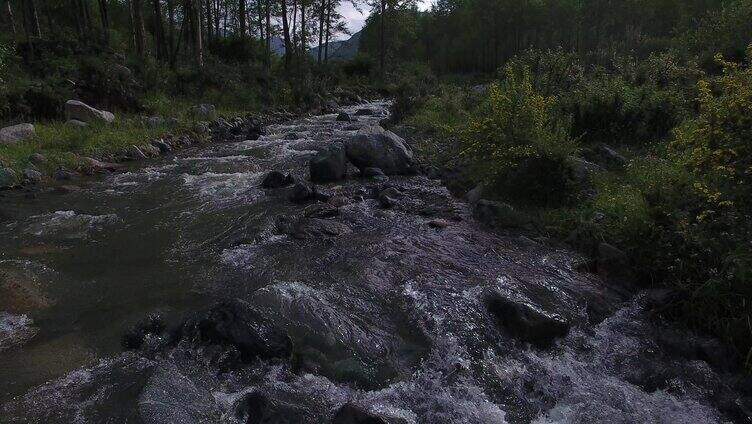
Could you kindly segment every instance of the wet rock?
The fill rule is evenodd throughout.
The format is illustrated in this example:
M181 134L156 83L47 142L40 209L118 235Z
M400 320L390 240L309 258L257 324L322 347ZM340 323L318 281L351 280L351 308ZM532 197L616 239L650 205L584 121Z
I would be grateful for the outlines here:
M371 116L375 114L375 113L372 109L368 108L360 108L362 109L358 109L355 113L355 116Z
M317 153L315 157L311 159L309 166L311 180L315 182L329 182L343 180L346 176L347 166L344 148L340 145L336 145L328 148Z
M89 126L89 124L85 122L75 119L71 119L66 121L66 125L73 127L80 128L85 128Z
M430 221L429 220L428 225L433 228L445 228L449 226L450 224L447 220L443 219L434 219Z
M604 280L621 281L628 280L631 275L630 261L626 253L619 249L607 243L599 243L597 250L597 272Z
M290 174L286 175L281 172L277 171L270 171L265 177L261 184L263 188L271 189L284 187L293 183L294 179Z
M122 169L124 167L121 165L112 163L102 162L92 158L86 157L82 157L80 160L83 166L83 171L88 174L101 173L106 173L115 172Z
M332 421L332 424L407 424L408 422L403 418L387 418L371 412L353 403L347 403L338 409Z
M42 165L46 163L47 162L47 158L43 155L39 153L35 153L29 156L29 162L35 165Z
M361 176L365 178L371 178L385 175L383 171L379 168L373 167L365 167L361 172Z
M352 120L349 114L342 112L341 113L340 112L336 118L336 121L341 122L349 122Z
M338 208L346 205L350 202L349 201L346 197L337 195L335 195L328 199L327 203L332 206Z
M68 181L73 179L79 175L77 173L64 169L59 169L53 174L53 178L57 181Z
M350 227L343 223L331 220L312 217L305 217L292 220L285 217L278 218L277 227L278 231L300 240L337 236L351 232Z
M608 169L616 170L623 169L626 163L626 159L612 148L604 144L600 144L591 148L586 148L582 150L582 156L585 160L603 166Z
M40 183L42 181L43 177L42 173L32 168L28 168L23 171L22 177L22 181L24 185L32 185Z
M570 325L568 321L557 314L545 311L525 300L513 300L498 292L491 292L486 295L486 302L489 312L496 318L502 329L517 339L541 348L546 348L551 346L556 338L563 337L568 333Z
M209 120L213 119L216 113L216 107L211 104L199 104L191 107L190 112L193 117L198 119Z
M160 335L165 329L165 324L161 315L157 313L152 313L129 328L121 338L121 344L124 349L131 350L140 348L142 346L147 335Z
M297 133L293 132L285 135L284 138L286 140L292 141L297 140L303 138Z
M235 347L240 353L242 359L247 362L259 358L288 358L292 351L292 342L286 332L280 330L270 321L265 318L249 304L241 300L237 299L216 305L205 314L194 321L190 321L184 325L183 335L196 336L201 340L210 343L228 344Z
M161 154L165 154L171 152L172 148L169 144L164 141L160 139L156 139L158 140L153 140L151 141L151 145L157 148Z
M110 112L96 109L80 101L74 100L68 100L65 105L65 115L67 120L75 120L86 123L102 123L109 124L115 121L115 116Z
M464 197L469 203L474 204L478 203L481 200L484 193L484 187L481 183L466 193Z
M26 123L0 128L0 145L11 145L30 138L35 135L35 128L33 124Z
M393 187L389 187L381 191L378 195L378 199L383 208L390 208L394 206L398 203L398 199L402 198L405 195L397 189Z
M166 360L163 365L156 368L141 393L138 400L138 421L147 424L162 424L169 423L192 424L215 423L221 422L214 397L210 391L202 382L202 376L199 370L184 371Z
M27 270L11 265L0 268L0 311L5 311L16 314L24 314L44 309L50 306L52 302L42 288L34 275Z
M7 189L16 186L17 182L17 178L16 173L13 169L5 167L0 167L0 189Z
M33 321L25 315L16 315L10 314L0 311L0 352L23 344L34 337L39 330L33 325Z
M142 150L142 149L137 146L133 145L131 145L126 149L126 153L127 157L133 160L142 160L147 158L147 156Z
M346 156L354 165L361 169L369 167L379 167L386 175L397 174L404 174L408 172L413 161L413 152L403 139L393 133L378 126L371 126L360 129L356 134L345 141Z
M339 210L338 208L327 203L316 203L309 206L304 209L303 213L305 217L314 218L328 218L335 217L339 215Z
M296 203L304 203L315 199L315 194L314 187L308 184L301 182L294 184L291 190L290 195L290 200Z
M514 227L519 226L521 222L521 218L512 206L506 203L486 200L481 200L476 203L473 213L475 217L480 221L488 224L501 226L504 227Z

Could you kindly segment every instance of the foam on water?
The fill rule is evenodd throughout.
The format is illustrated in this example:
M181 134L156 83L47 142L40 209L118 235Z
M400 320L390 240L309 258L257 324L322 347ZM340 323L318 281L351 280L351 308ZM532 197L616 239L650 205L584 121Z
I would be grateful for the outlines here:
M34 337L38 331L33 322L27 315L15 315L0 311L0 352L7 349L21 345Z
M100 230L107 226L123 222L116 214L95 215L81 214L71 210L65 211L57 211L46 214L33 216L29 218L26 224L26 231L30 234L37 236L48 236L65 238L70 239L85 239L89 237L91 232Z

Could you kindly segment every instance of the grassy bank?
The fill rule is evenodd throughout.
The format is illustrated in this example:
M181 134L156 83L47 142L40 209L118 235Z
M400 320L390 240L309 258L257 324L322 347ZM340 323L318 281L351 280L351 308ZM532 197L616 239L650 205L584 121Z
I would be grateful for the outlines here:
M587 254L597 255L597 245L606 241L627 253L639 282L646 287L666 287L672 290L662 309L666 315L702 331L719 336L735 348L738 359L749 368L752 338L749 276L752 272L752 191L752 153L749 142L752 133L752 46L745 61L728 61L719 56L715 63L720 73L701 69L695 62L669 53L655 54L642 61L618 57L611 68L584 68L575 57L559 51L532 51L512 59L486 87L444 84L427 96L412 97L397 107L408 110L400 125L415 136L418 153L426 160L444 168L450 187L459 195L482 183L485 198L513 204L524 221L546 235L564 239Z

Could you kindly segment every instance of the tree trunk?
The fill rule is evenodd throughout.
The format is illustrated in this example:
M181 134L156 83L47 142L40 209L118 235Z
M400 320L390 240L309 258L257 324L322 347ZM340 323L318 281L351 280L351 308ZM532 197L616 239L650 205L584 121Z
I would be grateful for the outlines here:
M193 47L196 64L199 68L203 67L203 51L202 38L200 5L199 0L185 0L185 16L189 17L191 25L191 36L193 43Z
M301 10L301 52L303 57L305 57L307 48L306 20L305 15L305 0L301 0L300 6Z
M259 35L260 41L263 43L265 39L264 36L265 33L264 28L264 22L263 24L264 16L263 9L262 0L257 0L256 6L257 6L258 21Z
M212 19L212 13L210 0L205 0L204 4L205 12L206 36L207 42L212 39L213 35L212 26L213 28Z
M381 0L380 3L380 50L379 54L380 58L380 67L382 71L384 70L386 53L385 36L386 10L386 0Z
M246 35L246 0L239 0L238 5L238 13L239 27L240 39L244 39Z
M146 46L145 33L142 5L141 0L132 0L134 33L136 52L139 57L143 56L145 52L145 44Z
M168 59L166 38L164 32L164 26L160 0L153 0L154 18L155 46L155 56L160 60L166 60Z
M324 59L324 63L328 63L329 54L328 53L329 45L329 41L331 33L330 27L331 19L331 14L332 4L331 0L327 0L325 31L325 36Z
M36 37L41 39L41 28L39 22L38 14L36 6L34 0L28 0L29 16L29 21L31 34Z
M29 8L25 8L21 7L24 31L27 43L29 47L28 62L34 61L35 52L34 51L34 47L32 39L30 27L32 26L31 21L30 12Z
M267 70L271 67L271 40L272 36L271 17L271 5L270 0L265 0L266 27L266 35L267 33L266 42L266 48L265 63Z
M175 26L175 17L174 0L167 0L168 13L169 37L169 61L171 69L175 69L176 65L176 55L177 53L175 49L175 34L174 30Z
M107 4L106 0L100 0L98 1L100 12L100 14L105 45L109 45L109 18L108 13Z
M16 35L17 31L16 25L10 0L6 0L7 12L14 37Z
M290 60L290 56L292 52L291 43L289 24L288 20L287 11L287 0L280 0L283 29L283 33L285 48L285 69L289 69Z
M322 61L323 37L324 35L324 22L326 14L325 11L327 0L321 0L321 4L319 20L318 48L318 63L320 64Z

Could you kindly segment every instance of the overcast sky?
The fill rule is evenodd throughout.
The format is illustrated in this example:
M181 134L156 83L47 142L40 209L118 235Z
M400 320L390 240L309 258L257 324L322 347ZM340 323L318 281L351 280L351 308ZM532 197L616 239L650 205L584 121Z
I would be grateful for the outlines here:
M348 22L348 27L353 33L359 31L364 25L369 12L369 10L364 8L362 13L355 8L350 1L344 0L339 7L339 12ZM429 8L431 4L435 2L435 0L419 0L419 9L425 10ZM349 36L337 37L338 38L349 38Z

